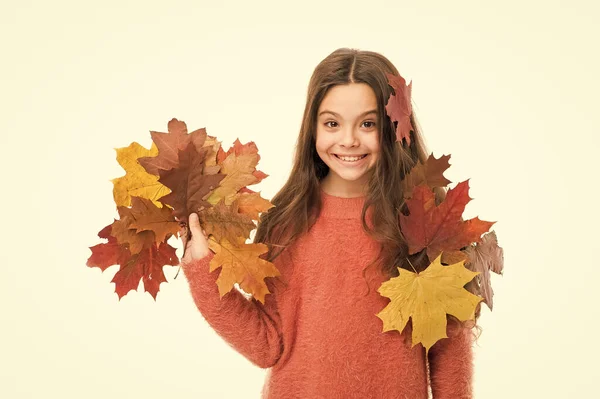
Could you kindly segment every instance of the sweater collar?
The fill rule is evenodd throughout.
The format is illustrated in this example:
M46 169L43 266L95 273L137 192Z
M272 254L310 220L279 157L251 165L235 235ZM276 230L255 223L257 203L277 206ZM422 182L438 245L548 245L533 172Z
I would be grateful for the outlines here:
M340 197L328 194L320 187L321 201L321 208L320 215L324 217L342 219L360 219L363 207L366 200L366 196L364 196L349 198Z

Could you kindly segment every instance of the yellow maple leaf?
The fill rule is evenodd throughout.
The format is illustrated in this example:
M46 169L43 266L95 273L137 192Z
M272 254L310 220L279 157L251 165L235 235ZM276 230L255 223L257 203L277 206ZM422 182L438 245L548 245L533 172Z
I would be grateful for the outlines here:
M210 203L214 205L221 201L221 199L225 199L225 205L231 205L236 195L241 188L251 185L258 181L257 177L253 174L260 158L257 153L250 153L239 155L233 152L222 161L220 173L227 175L225 177L206 200Z
M142 157L153 157L158 155L158 149L153 141L150 151L136 142L132 142L128 147L116 148L118 162L126 172L124 176L110 180L114 184L113 193L114 200L117 206L131 206L131 196L137 196L151 200L157 207L162 208L163 204L157 200L172 191L169 188L158 182L159 177L148 173L139 163L137 160Z
M220 267L222 268L219 276L216 282L218 287L221 299L228 292L234 288L234 284L238 283L241 289L252 295L263 304L265 303L265 295L270 292L264 280L267 277L273 277L281 275L274 264L259 257L259 255L266 253L269 249L265 244L259 243L246 244L243 239L236 243L230 243L225 237L219 242L213 240L209 240L209 247L215 254L209 265L210 273Z
M473 279L480 272L472 272L464 267L464 261L445 266L441 264L441 253L422 273L416 273L399 268L400 275L384 282L378 290L381 295L390 298L391 302L377 315L383 322L383 332L394 330L403 331L410 317L412 320L412 347L420 342L426 349L426 353L438 340L448 337L446 333L447 320L446 314L452 315L463 321L474 319L475 308L484 299L465 290L463 286Z

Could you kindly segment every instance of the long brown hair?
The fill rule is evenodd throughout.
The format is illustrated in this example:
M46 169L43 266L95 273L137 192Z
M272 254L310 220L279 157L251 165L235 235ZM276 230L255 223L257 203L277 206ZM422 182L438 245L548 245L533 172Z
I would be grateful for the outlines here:
M413 129L410 134L410 145L396 141L395 127L384 109L393 90L388 83L386 72L398 76L399 72L387 58L376 52L341 47L330 54L317 65L309 81L306 103L295 151L292 170L286 183L271 200L274 207L261 214L253 242L265 243L269 248L266 259L272 261L315 223L321 209L320 182L327 174L329 169L316 152L316 131L317 111L328 90L334 86L352 83L365 83L372 88L377 99L380 153L369 180L362 215L362 225L366 233L382 246L377 258L363 269L363 279L365 270L378 263L387 277L399 276L398 267L413 271L422 271L428 264L421 253L409 255L407 245L399 224L399 212L406 211L401 182L405 175L420 161L424 163L429 155L414 110L410 117ZM446 197L446 189L436 186L434 193L438 204ZM372 208L372 230L367 223L366 215L368 208Z

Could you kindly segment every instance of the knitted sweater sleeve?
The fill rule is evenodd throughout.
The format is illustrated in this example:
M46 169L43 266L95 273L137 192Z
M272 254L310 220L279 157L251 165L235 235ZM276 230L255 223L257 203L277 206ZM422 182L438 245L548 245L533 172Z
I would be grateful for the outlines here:
M278 310L271 278L265 280L270 293L265 295L265 305L252 298L250 300L234 288L221 298L216 282L221 268L209 273L209 263L215 255L211 252L204 258L180 264L188 282L192 297L197 307L210 326L233 348L258 367L267 368L274 366L280 358L283 351L283 342L280 317Z
M474 337L471 329L460 326L456 321L452 322L449 321L448 328L448 337L439 341L430 348L428 356L430 371L431 386L434 399L469 399L473 398L472 381L473 372L472 345Z

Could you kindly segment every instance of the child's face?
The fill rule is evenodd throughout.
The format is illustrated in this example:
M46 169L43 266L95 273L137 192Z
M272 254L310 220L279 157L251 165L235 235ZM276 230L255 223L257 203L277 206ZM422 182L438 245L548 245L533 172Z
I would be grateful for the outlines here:
M362 83L353 83L346 85L336 85L329 90L321 103L317 113L316 144L317 153L330 169L329 174L324 178L323 182L331 191L346 194L357 194L362 193L369 176L370 171L377 161L379 154L378 124L376 95L369 85ZM362 156L367 155L356 162L355 158L346 160L339 159L336 155ZM331 111L335 114L324 111Z

